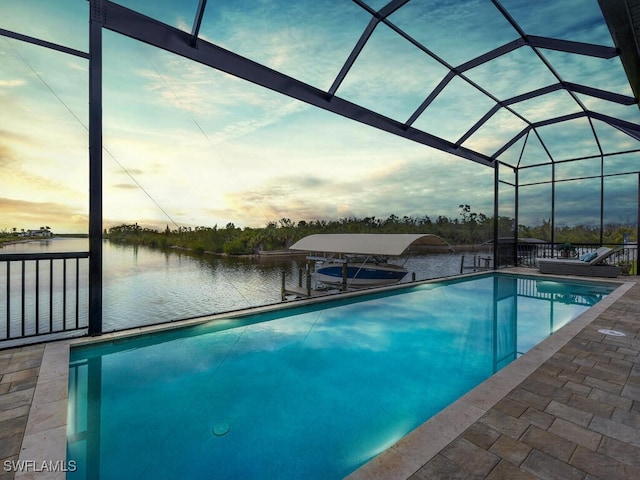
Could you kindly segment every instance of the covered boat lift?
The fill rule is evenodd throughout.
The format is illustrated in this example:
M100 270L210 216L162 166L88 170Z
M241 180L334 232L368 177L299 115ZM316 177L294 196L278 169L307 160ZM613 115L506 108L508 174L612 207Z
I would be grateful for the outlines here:
M305 237L293 244L289 249L297 251L304 251L308 253L307 260L314 261L329 261L342 264L342 274L341 291L346 291L348 286L349 256L384 257L397 257L411 251L416 252L423 252L429 250L454 250L445 240L434 234L358 234L316 234ZM302 274L300 278L298 287L285 287L284 275L282 281L282 295L283 301L287 294L301 295L307 298L322 293L311 289L311 269L308 264L306 278L306 289L302 285Z
M297 250L301 251L346 254L400 256L411 248L442 248L451 249L451 246L444 240L435 234L363 234L317 234L306 236L289 247L290 250Z

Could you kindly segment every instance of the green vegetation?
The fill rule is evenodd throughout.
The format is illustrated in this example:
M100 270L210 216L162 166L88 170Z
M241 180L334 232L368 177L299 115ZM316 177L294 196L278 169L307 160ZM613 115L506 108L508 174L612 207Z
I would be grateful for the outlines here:
M600 241L600 227L579 225L571 227L566 226L560 227L556 226L555 233L555 243L571 243L575 244L584 243L589 243L598 244ZM627 225L611 224L604 226L603 237L604 244L620 244L624 243L625 237L630 241L636 242L636 227ZM535 227L530 227L522 225L519 226L519 237L538 238L547 241L551 240L551 223L543 220L543 224Z
M232 255L251 254L263 251L285 250L296 241L308 235L319 233L429 233L438 235L453 245L477 245L493 239L493 218L472 211L470 205L459 205L460 212L457 219L440 215L434 220L426 216L422 217L390 215L386 220L370 217L361 218L349 217L331 221L319 220L294 222L287 218L271 222L262 228L239 228L229 222L224 228L212 227L183 227L172 230L167 226L164 231L141 227L137 224L116 226L104 231L106 237L115 242L141 245L159 248L183 248L199 253L209 252ZM574 227L556 227L555 238L556 243L599 243L599 228L579 225ZM636 241L636 226L616 225L606 225L604 233L604 244L622 244L625 240ZM519 238L536 238L546 241L551 241L551 222L543 221L542 225L532 227L520 225L518 231ZM512 237L513 219L508 217L499 217L499 237ZM0 248L3 242L21 240L15 227L12 231L0 231Z
M213 227L180 228L172 230L168 227L163 231L140 227L137 223L132 225L121 225L104 232L111 241L163 248L173 247L189 249L198 253L209 252L232 255L251 254L263 251L285 250L296 241L308 235L319 233L430 233L438 235L453 245L478 244L493 238L493 219L485 215L472 212L469 205L460 205L460 218L453 219L440 215L434 222L427 216L420 218L405 216L401 218L393 215L383 220L372 217L359 218L351 217L333 221L318 220L293 222L289 218L284 218L277 222L270 222L265 228L238 228L231 222L223 228ZM512 227L512 218L500 218L501 231L506 231Z
M13 236L5 233L6 232L0 232L0 249L2 246L2 244L15 241L16 239L17 238Z
M351 217L333 221L318 220L293 222L286 217L277 222L271 222L264 228L238 228L231 222L223 228L211 227L180 228L172 230L168 227L163 231L141 227L137 224L116 226L105 232L105 236L116 242L162 248L183 248L199 253L209 252L230 255L253 254L262 251L272 251L285 250L296 241L308 235L319 233L430 233L438 235L453 245L476 245L493 239L493 219L481 213L473 213L469 205L460 205L460 218L449 218L441 215L434 221L427 216L419 218L405 216L401 218L393 215L383 220L372 217L359 218ZM556 243L599 243L599 230L594 227L577 226L556 228ZM626 234L629 240L635 241L634 227L615 225L605 227L604 243L621 244ZM549 223L545 222L538 227L519 226L519 236L551 241L551 228ZM499 217L499 236L512 236L513 218Z

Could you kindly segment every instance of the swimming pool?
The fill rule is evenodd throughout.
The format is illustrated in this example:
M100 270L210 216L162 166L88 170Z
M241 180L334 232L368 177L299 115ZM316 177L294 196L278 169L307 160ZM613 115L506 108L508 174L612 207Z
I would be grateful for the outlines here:
M177 330L72 349L69 379L68 458L79 466L68 478L245 478L342 478L375 456L449 404L607 295L616 286L584 282L571 283L492 273L467 280L425 284L389 292L225 320Z

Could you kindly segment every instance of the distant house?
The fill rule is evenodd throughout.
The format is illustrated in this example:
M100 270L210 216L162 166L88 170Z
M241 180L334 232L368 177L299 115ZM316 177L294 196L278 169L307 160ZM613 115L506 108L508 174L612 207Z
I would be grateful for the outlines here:
M48 228L42 228L35 230L29 229L31 230L24 231L19 234L19 236L24 237L39 237L48 238L53 236L53 232L47 227Z

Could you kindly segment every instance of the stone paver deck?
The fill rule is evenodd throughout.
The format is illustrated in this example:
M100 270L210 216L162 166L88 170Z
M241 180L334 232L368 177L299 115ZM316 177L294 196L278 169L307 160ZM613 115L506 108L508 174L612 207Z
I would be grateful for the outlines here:
M476 422L409 478L415 479L557 479L640 479L640 285L636 285L529 376ZM599 333L600 328L626 333L625 338Z
M417 430L407 437L413 444L413 450L401 452L393 447L349 477L370 479L397 478L418 480L459 479L568 479L640 479L640 285L634 284L619 298L582 327L571 333L568 342L535 364L521 362L515 372L523 372L513 388L495 400L473 399L473 392L454 405L437 428L443 432L449 429L460 431L441 445L432 430ZM60 412L65 412L66 397L61 380L68 362L68 341L51 344L30 346L0 351L0 480L14 479L14 472L6 471L6 461L17 461L21 452L39 452L44 459L58 461L64 454L64 422L60 422ZM508 375L514 376L514 369L504 375L497 374L485 384L500 386ZM626 336L599 333L600 328L623 332ZM50 478L45 472L28 478ZM487 400L488 408L477 407Z
M35 345L0 351L0 480L13 479L15 474L5 467L6 462L14 462L18 459L37 382L45 345Z

